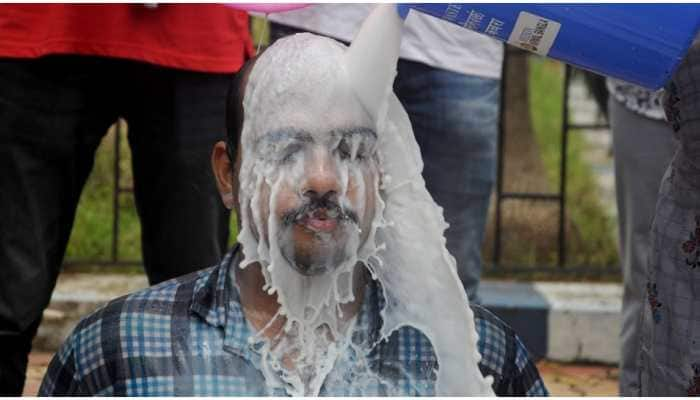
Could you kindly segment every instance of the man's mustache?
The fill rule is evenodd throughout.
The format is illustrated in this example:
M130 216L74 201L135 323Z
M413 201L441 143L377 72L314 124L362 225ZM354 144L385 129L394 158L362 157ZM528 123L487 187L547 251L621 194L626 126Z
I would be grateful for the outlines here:
M351 221L358 225L358 216L353 210L347 209L343 209L335 199L335 195L329 194L322 196L306 197L308 200L300 206L285 213L282 218L282 223L286 226L294 224L306 216L311 214L318 210L325 210L326 217L330 219L336 219L340 221Z

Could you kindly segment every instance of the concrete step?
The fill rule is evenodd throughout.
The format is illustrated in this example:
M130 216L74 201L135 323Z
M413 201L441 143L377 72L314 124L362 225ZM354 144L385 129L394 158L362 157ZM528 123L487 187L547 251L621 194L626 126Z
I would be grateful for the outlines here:
M622 285L610 283L569 283L547 282L520 283L497 281L483 281L480 290L484 306L491 310L514 328L535 358L544 358L551 360L566 362L586 362L617 363L619 359Z

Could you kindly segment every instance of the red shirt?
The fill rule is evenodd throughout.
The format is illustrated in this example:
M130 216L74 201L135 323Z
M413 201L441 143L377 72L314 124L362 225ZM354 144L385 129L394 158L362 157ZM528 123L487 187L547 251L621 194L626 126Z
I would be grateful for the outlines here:
M78 5L58 4L0 4L0 57L23 58L34 58L52 54L77 54L123 58L142 61L163 66L196 71L228 73L237 71L245 61L255 53L249 33L247 13L221 5L209 4L159 4L153 8L142 4L82 4Z

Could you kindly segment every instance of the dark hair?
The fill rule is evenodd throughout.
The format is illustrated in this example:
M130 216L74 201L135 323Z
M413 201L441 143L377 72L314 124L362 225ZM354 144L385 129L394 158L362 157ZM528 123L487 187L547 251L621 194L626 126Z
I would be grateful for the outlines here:
M229 83L226 102L226 123L227 151L231 162L235 164L236 154L240 140L244 119L243 100L246 86L249 74L257 58L257 56L248 60L238 72L234 74Z

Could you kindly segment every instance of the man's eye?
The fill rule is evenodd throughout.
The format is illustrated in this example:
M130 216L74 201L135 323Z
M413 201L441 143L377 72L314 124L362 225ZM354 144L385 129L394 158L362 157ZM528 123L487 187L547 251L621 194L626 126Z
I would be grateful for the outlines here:
M356 155L356 159L361 161L366 160L369 156L369 152L368 148L365 144L361 144L358 149Z
M280 160L282 163L286 163L290 162L294 160L296 155L301 151L302 147L300 144L290 144L282 151L281 155Z
M346 160L351 158L351 156L352 156L350 147L346 141L345 140L341 140L336 150L339 156L342 160Z

